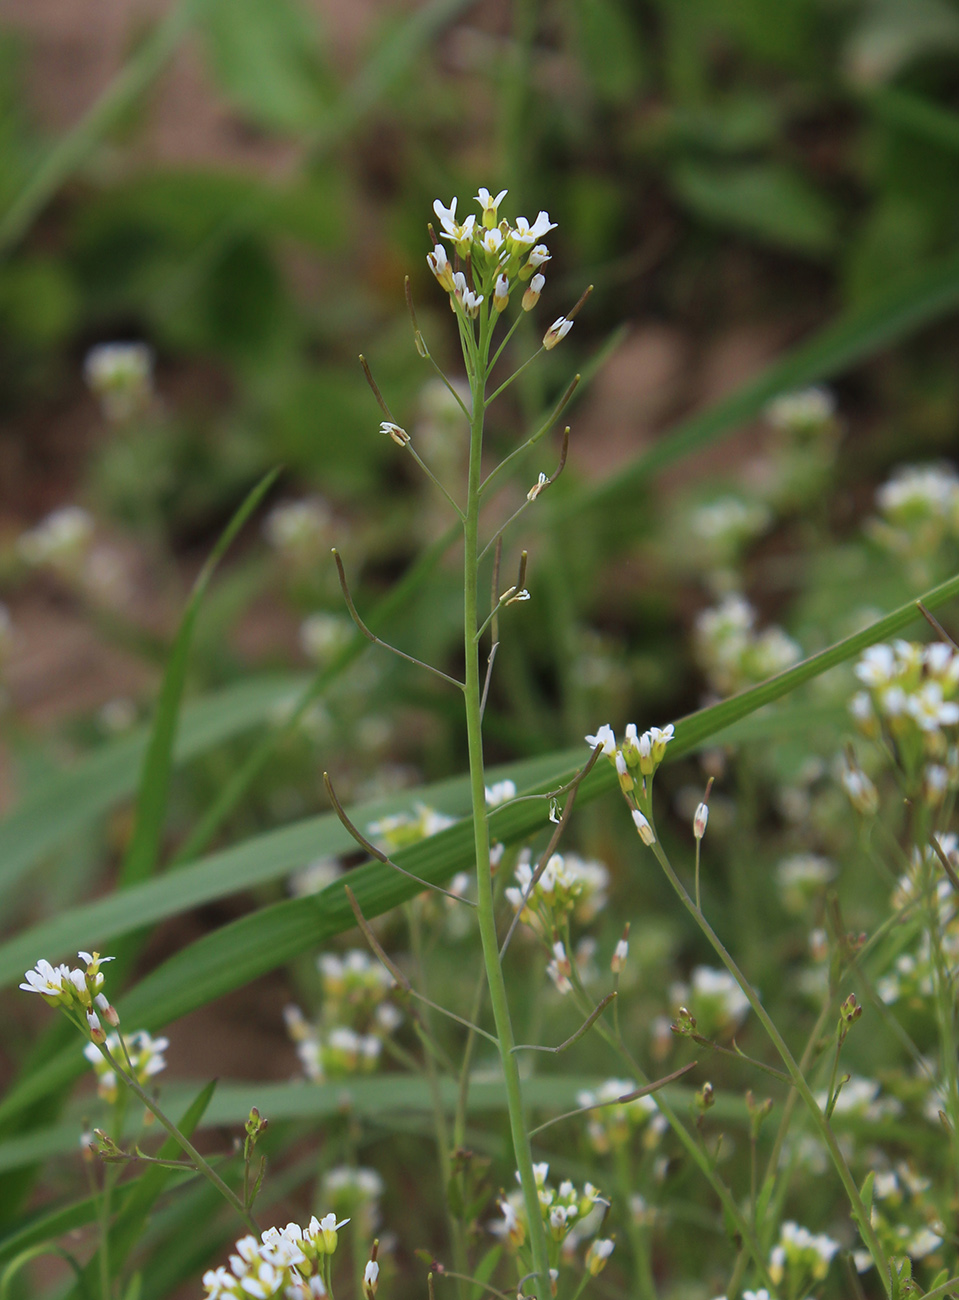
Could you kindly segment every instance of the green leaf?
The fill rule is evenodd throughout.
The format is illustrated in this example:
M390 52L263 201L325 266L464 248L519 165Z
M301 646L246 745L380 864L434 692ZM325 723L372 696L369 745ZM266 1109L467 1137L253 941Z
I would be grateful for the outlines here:
M213 0L208 5L203 27L207 51L218 83L230 99L256 121L270 127L288 130L314 126L325 113L326 94L319 56L318 32L306 11L293 0Z
M277 478L279 470L273 470L265 476L247 496L226 527L197 578L173 646L164 676L154 721L140 779L134 833L120 870L120 886L127 886L151 875L158 861L173 764L173 751L193 632L205 593L220 561L237 535Z
M118 1005L123 1020L153 1031L352 929L356 921L338 881L314 896L276 903L220 928L178 953L138 984ZM920 617L914 600L874 623L747 692L679 720L666 758L672 760L716 738L727 727L877 642L897 634ZM473 863L472 827L467 819L394 855L397 864L421 879L440 884ZM348 881L366 917L376 917L418 893L418 884L377 861L351 870ZM81 1054L73 1049L63 1051L15 1085L0 1105L0 1121L8 1121L43 1096L71 1082L84 1068ZM548 799L522 799L494 810L490 818L492 838L507 844L524 841L548 827ZM521 790L525 794L546 794L574 776L586 757L582 747L540 759L542 777ZM579 801L586 802L616 787L613 765L601 761L580 785ZM959 594L959 575L919 597L928 609L935 609ZM179 874L162 884L180 883L184 873ZM290 828L292 834L303 833L303 826ZM531 773L535 764L523 765Z
M768 163L725 165L685 161L676 166L672 174L673 183L681 199L697 214L711 222L755 236L764 242L793 251L819 255L828 251L835 245L836 221L831 204L798 171L781 164Z
M83 830L114 805L133 794L150 735L146 727L103 745L68 769L50 778L0 822L0 895L49 854ZM182 764L226 741L267 721L284 703L295 698L307 681L302 675L271 675L250 678L185 706L173 753L173 762Z

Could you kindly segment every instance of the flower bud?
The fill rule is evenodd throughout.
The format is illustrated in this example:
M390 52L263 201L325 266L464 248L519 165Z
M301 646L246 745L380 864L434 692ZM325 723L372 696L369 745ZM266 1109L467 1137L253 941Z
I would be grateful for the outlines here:
M492 301L493 309L497 312L502 312L508 306L510 287L508 277L504 274L500 274L495 282Z
M615 764L621 788L626 795L634 788L634 781L628 770L626 762L621 750L617 750L615 756Z
M445 248L441 243L437 243L432 252L427 255L427 260L431 270L442 287L448 292L452 292L454 287L453 272Z
M569 332L573 325L573 321L564 315L554 321L545 334L542 345L545 350L552 350Z
M595 1276L602 1271L614 1249L614 1243L612 1239L597 1239L592 1242L586 1254L585 1262L590 1275Z
M610 965L611 971L614 975L620 975L625 967L628 956L629 946L628 944L629 924L627 923L622 936L616 945Z
M532 278L527 288L524 293L522 301L522 308L524 312L528 312L534 308L537 304L543 288L545 284L545 277L540 273L536 273Z
M644 844L651 846L655 841L655 835L650 823L643 813L638 809L632 809L632 817L637 830Z
M697 840L701 840L704 836L708 820L708 806L705 802L701 802L696 809L693 821L693 830L694 836Z

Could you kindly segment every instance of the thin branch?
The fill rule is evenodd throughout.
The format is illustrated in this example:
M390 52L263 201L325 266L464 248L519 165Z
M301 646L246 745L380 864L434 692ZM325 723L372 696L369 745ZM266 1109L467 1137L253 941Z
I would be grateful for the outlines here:
M447 890L436 884L418 876L397 864L366 838L350 819L334 790L328 772L323 772L323 779L330 800L339 819L352 837L374 858L427 889L432 890L467 906L476 908L476 904L471 900Z
M636 1099L654 1092L676 1081L696 1067L698 1062L692 1061L672 1073L635 1090L619 1098L608 1101L599 1102L564 1113L549 1120L529 1132L531 1138L548 1128L566 1119L619 1104L627 1104Z
M523 1044L514 1045L511 1051L516 1052L527 1050L546 1052L556 1054L566 1050L582 1038L610 1003L617 999L617 991L612 991L604 997L600 1003L596 1006L583 1023L569 1038L559 1045L551 1047L543 1045Z
M547 418L538 430L516 448L493 469L482 484L479 490L481 497L495 480L513 460L538 443L549 431L558 419L571 399L581 380L581 375L577 372Z
M701 1035L694 1033L688 1035L696 1043L713 1051L739 1059L770 1075L791 1088L793 1082L787 1074L746 1054L734 1044L733 1048L728 1048Z
M446 499L462 522L466 519L464 512L451 494L413 447L412 441L405 442L405 448L420 468Z
M500 644L498 640L492 643L487 663L487 668L481 700L480 707L480 715L481 721L484 716L490 686L493 667Z
M372 375L368 362L363 354L359 354L358 358L367 381L381 410L389 422L395 423L392 413Z
M598 745L593 751L588 761L581 771L568 785L569 797L555 829L524 894L520 905L516 911L500 949L499 957L502 961L527 902L553 854L568 823L580 784L595 764L603 748Z
M953 646L953 648L959 650L959 645L953 637L944 629L942 625L932 614L926 607L921 600L917 600L916 605L919 611L926 620L943 641Z
M405 295L414 335L414 344L419 355L428 360L460 407L468 422L471 418L470 413L458 392L431 354L419 328L413 301L410 277L406 275L405 280Z
M400 650L383 640L370 630L361 619L350 594L342 561L337 549L332 547L332 553L337 569L342 593L352 619L357 628L369 641L391 652L404 660L422 668L462 691L465 689L463 683L429 664Z
M358 925L375 954L406 994L418 1000L427 1006L496 1044L498 1040L492 1035L473 1023L431 1000L414 988L408 978L389 958L378 941L363 913L352 891L348 885L343 886Z
M489 540L478 557L480 561L484 558L491 545L500 540L506 531L518 517L524 511L549 487L555 482L564 470L568 455L570 436L570 427L566 426L564 430L563 439L559 461L556 469L552 475L537 482L527 495L526 499Z
M489 364L487 373L491 374L506 347L519 325L523 317L524 313L519 313L498 347Z
M499 1300L511 1300L510 1296L494 1287L488 1283L468 1275L449 1270L444 1267L440 1276L453 1279L465 1281L495 1296L499 1297Z
M949 861L937 837L934 835L930 837L930 842L953 888L959 894L959 876Z
M413 447L408 434L404 433L403 445L420 468L444 496L462 521L465 517L461 508L449 492ZM368 384L381 410L391 425L397 424L388 405L373 377L370 367L364 355L359 353L359 361ZM412 312L412 302L410 297L409 304ZM407 288L409 282L407 277Z
M544 349L542 343L535 353L534 353L507 378L484 402L484 407L488 408L505 390L509 386L537 359Z

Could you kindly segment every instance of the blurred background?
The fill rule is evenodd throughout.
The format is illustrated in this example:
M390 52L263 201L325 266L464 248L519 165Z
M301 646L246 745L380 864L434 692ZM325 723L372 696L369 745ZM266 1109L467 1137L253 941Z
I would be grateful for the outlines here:
M425 261L434 198L469 211L478 186L510 190L503 212L556 220L543 300L518 331L508 357L518 365L590 283L595 289L565 342L528 369L490 413L490 464L538 426L578 371L565 473L508 536L504 566L528 547L530 602L511 612L485 720L491 761L521 760L576 744L603 722L660 724L769 675L955 573L959 556L959 328L959 5L949 0L461 0L1 0L0 27L0 667L4 694L0 811L32 806L76 760L143 734L192 582L245 494L274 466L282 472L228 554L203 604L190 657L183 759L173 779L161 858L186 857L328 809L319 774L328 766L345 802L413 809L416 788L465 770L465 743L457 699L383 653L342 659L351 631L328 550L339 547L361 612L379 611L402 648L455 672L461 600L459 561L444 501L388 437L356 357L365 354L395 417L445 483L464 471L464 428L456 404L415 349L403 292L409 274L421 331L454 384L463 377L451 317ZM850 672L813 689L737 776L749 808L738 815L718 784L709 835L728 858L738 935L778 905L756 895L757 871L787 851L855 852L848 810L807 732L820 721L832 755L853 686ZM44 870L16 876L17 822L6 823L4 929L37 921L111 888L131 839L133 776L104 789L91 768L91 814L78 832L31 847ZM287 1078L298 1066L279 1013L294 977L275 974L179 1027L173 1074ZM574 831L638 911L668 904L661 882L631 876L636 837L586 807ZM141 970L251 907L245 895L163 922L147 944ZM684 834L708 773L723 777L727 754L664 772L662 794ZM325 684L237 795L202 821L317 671ZM520 467L489 519L505 518L559 458L561 426ZM663 917L648 924L640 965L687 974L693 959ZM11 1078L33 1029L20 1001L6 1014L0 1073ZM743 957L766 994L782 986L781 953L759 948ZM313 874L257 886L257 905L328 882L322 861ZM391 831L417 837L438 826L427 807ZM777 394L825 381L830 385L770 407ZM646 1035L659 994L636 1010ZM600 941L611 950L622 918L616 913Z

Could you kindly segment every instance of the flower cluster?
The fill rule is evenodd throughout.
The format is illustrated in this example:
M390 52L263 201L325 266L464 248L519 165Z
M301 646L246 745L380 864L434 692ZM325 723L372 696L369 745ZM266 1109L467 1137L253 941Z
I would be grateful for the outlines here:
M505 890L505 896L515 910L521 910L521 920L543 937L564 932L571 917L582 923L590 922L606 905L610 871L601 862L582 858L572 853L551 855L537 881L533 884L534 868L530 851L525 848L520 854L514 873L517 884Z
M88 386L100 402L104 414L109 421L118 422L128 420L146 407L152 393L154 354L148 344L133 342L115 342L96 345L88 353L84 362L84 377Z
M608 1079L594 1091L584 1090L577 1093L577 1104L583 1108L596 1108L588 1113L586 1127L590 1144L597 1153L605 1154L613 1149L627 1146L634 1132L644 1129L644 1144L649 1147L655 1146L665 1129L665 1122L659 1113L653 1097L645 1095L621 1103L620 1098L627 1097L638 1088L632 1080Z
M769 402L765 408L764 415L768 423L775 428L793 433L818 433L835 421L836 404L834 395L826 388L815 386L805 389L783 394Z
M596 1187L587 1182L581 1193L570 1180L563 1180L557 1189L547 1184L549 1166L547 1162L533 1165L541 1214L546 1231L551 1271L554 1283L558 1277L558 1265L571 1259L582 1242L594 1237L585 1254L584 1263L591 1275L596 1275L605 1264L613 1250L613 1241L595 1237L603 1224L608 1203ZM490 1230L504 1241L514 1253L521 1253L528 1236L528 1222L524 1200L518 1190L500 1198L498 1205L503 1217L490 1225Z
M914 848L908 872L899 878L891 896L891 906L920 931L914 946L903 951L900 944L892 968L876 981L877 992L886 1005L903 1002L921 1009L935 993L937 949L951 970L959 960L959 916L954 889L945 875L937 854L930 845L922 849ZM938 838L939 847L955 871L959 867L959 841L954 834L946 834Z
M316 1023L309 1022L298 1007L291 1005L283 1011L287 1030L294 1042L306 1076L316 1082L375 1070L380 1060L384 1039L397 1028L401 1021L400 1013L388 999L394 984L389 972L362 950L352 950L341 957L335 954L321 954L317 961L323 995L322 1015Z
M32 528L20 535L17 541L17 551L24 562L35 567L48 567L68 577L75 577L80 573L89 554L94 535L94 521L88 511L79 506L69 505L53 511Z
M663 728L654 727L639 735L634 723L626 727L622 746L617 746L614 732L608 724L603 724L594 735L586 735L586 743L595 750L598 746L616 769L620 787L630 808L637 831L645 844L650 845L655 842L655 834L648 818L652 777L663 759L667 745L675 735L672 723Z
M786 1278L788 1294L795 1296L801 1295L808 1285L825 1279L832 1259L839 1249L839 1243L824 1234L812 1234L805 1228L790 1220L781 1225L779 1241L770 1254L769 1274L778 1287Z
M461 222L457 217L457 199L453 198L448 208L438 199L432 207L440 223L439 236L430 228L434 247L427 257L428 264L439 284L449 295L452 310L467 319L503 313L518 286L525 285L521 303L523 311L528 312L536 306L545 284L542 268L552 257L542 238L557 227L542 210L532 224L521 215L512 223L499 217L499 207L506 195L506 189L495 196L481 187L475 199L480 208L480 217L470 213ZM544 336L543 347L550 351L572 328L572 316L557 318Z
M883 1248L890 1257L908 1256L913 1261L929 1258L942 1245L946 1231L927 1195L931 1187L930 1179L918 1174L911 1165L902 1160L893 1168L881 1166L873 1170L873 1184L871 1221ZM866 1272L875 1264L868 1251L858 1250L852 1255L858 1272Z
M203 1284L211 1300L227 1297L237 1300L272 1300L275 1296L288 1300L305 1300L326 1296L330 1289L331 1259L336 1249L338 1232L349 1220L337 1221L335 1214L329 1213L319 1221L314 1215L306 1229L292 1222L281 1228L271 1228L263 1232L259 1241L251 1234L238 1240L229 1259L229 1267L221 1266L204 1274Z
M728 494L693 508L686 525L692 546L692 559L710 575L710 582L714 589L722 590L739 583L734 571L740 561L745 547L769 527L773 518L771 510L763 502L746 500L741 497Z
M892 644L873 645L866 650L853 671L866 689L854 694L849 708L859 729L870 738L882 737L891 745L910 784L932 807L940 804L947 793L959 788L959 754L953 729L959 724L959 657L950 645L939 641L925 645L898 640Z
M118 1014L102 992L104 976L100 966L115 959L81 951L77 954L86 965L83 970L62 965L54 967L44 959L40 959L34 968L25 972L25 982L18 987L26 991L40 994L50 1006L62 1008L77 1024L85 1024L92 1040L97 1044L107 1041L100 1017L115 1028L119 1023Z
M369 824L366 832L388 851L401 849L448 828L455 823L455 819L433 809L418 801L411 813L401 812Z
M363 1167L337 1166L325 1172L320 1183L324 1202L332 1207L335 1212L360 1221L364 1233L371 1234L375 1229L379 1219L378 1203L384 1189L383 1181L375 1170Z
M132 1065L132 1072L137 1081L142 1085L167 1067L163 1054L170 1044L166 1037L154 1038L145 1030L140 1030L128 1035L115 1033L106 1038L105 1046L114 1057ZM99 1096L111 1105L116 1102L118 1095L118 1082L115 1073L94 1043L87 1043L84 1048L84 1056L91 1062L97 1077Z
M268 543L284 560L296 566L311 564L330 542L332 518L329 506L320 498L312 497L299 500L280 502L270 510L263 523L263 531Z
M776 866L775 877L781 900L785 909L794 915L803 915L811 901L821 895L827 885L835 878L836 869L826 857L812 853L799 853L784 858Z
M730 595L719 606L702 611L696 619L694 641L697 659L708 677L711 687L721 696L731 695L791 667L801 656L800 646L780 628L773 625L762 632L755 631L756 611L741 595Z
M959 536L959 477L952 465L942 463L925 465L908 465L899 467L888 481L877 490L876 501L880 517L871 521L868 527L869 534L886 549L908 560L923 560L934 556L946 538Z

